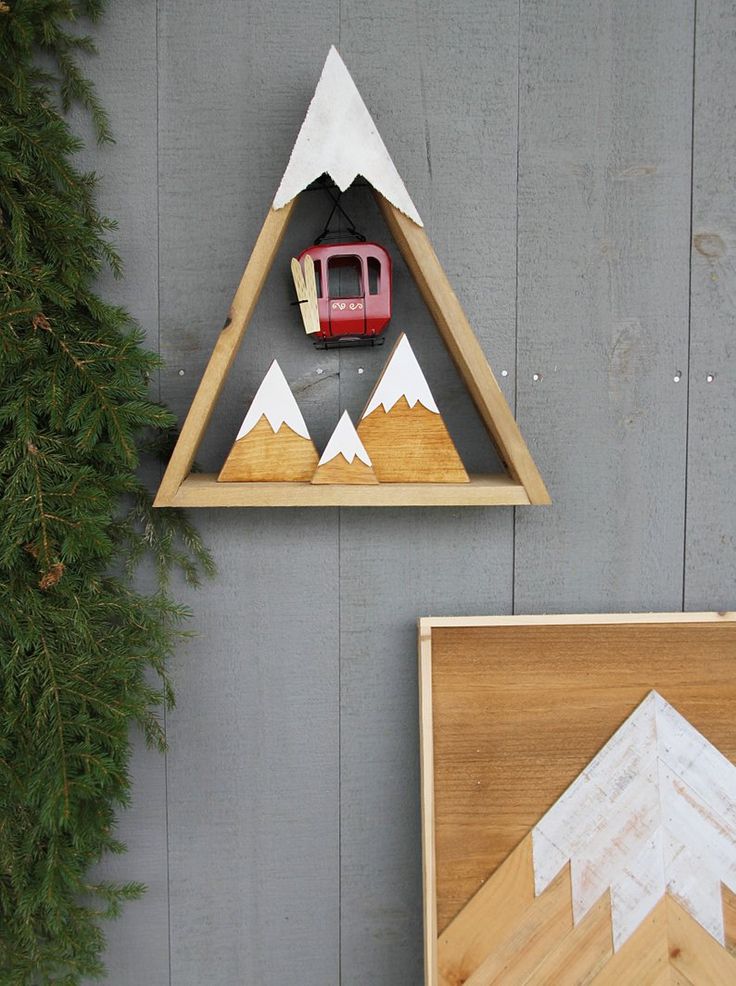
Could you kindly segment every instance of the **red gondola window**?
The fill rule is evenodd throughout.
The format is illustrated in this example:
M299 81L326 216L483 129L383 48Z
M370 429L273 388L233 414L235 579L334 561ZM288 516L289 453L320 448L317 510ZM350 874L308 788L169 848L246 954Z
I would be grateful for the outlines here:
M335 256L328 259L328 296L332 299L363 297L361 261L359 257L353 256Z
M378 259L374 257L367 257L368 286L370 295L376 295L380 293L381 277L381 265Z
M322 264L320 260L315 260L314 263L315 277L317 297L319 299L323 298L322 283Z

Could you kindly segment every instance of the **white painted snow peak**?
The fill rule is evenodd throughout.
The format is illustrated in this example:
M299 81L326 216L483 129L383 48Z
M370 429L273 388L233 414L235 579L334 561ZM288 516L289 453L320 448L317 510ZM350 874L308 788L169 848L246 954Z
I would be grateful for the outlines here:
M419 402L429 411L440 414L428 384L406 335L402 333L366 406L362 418L366 417L381 404L387 413L403 396L411 409Z
M574 924L578 923L606 890L610 890L614 950L619 950L667 891L720 945L725 943L720 882L736 893L736 767L654 690L623 724L593 760L538 823L532 831L535 893L540 895L569 861L571 872Z
M368 467L372 467L372 462L359 436L347 411L344 411L319 461L318 465L324 465L341 454L350 465L356 457Z
M236 437L236 441L246 436L257 424L261 417L265 417L276 434L284 423L298 435L306 439L310 437L305 421L289 385L277 361L273 360L257 391Z
M273 209L279 210L324 173L328 173L341 190L345 191L359 175L391 203L418 225L423 225L417 211L356 86L336 48L331 46L318 84L291 154L289 162L273 202Z

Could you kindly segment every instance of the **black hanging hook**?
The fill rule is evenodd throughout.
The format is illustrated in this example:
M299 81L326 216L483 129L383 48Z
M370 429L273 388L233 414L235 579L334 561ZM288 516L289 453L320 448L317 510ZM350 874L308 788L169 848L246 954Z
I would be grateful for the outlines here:
M322 181L324 190L329 197L333 204L327 220L322 231L314 241L314 245L318 245L330 238L342 239L345 234L339 231L332 232L329 227L335 213L338 212L343 216L348 226L347 232L355 239L361 242L366 242L366 236L359 232L356 228L352 220L343 207L340 202L343 193L338 189L337 197L333 193L331 189L338 186L328 184L323 177Z

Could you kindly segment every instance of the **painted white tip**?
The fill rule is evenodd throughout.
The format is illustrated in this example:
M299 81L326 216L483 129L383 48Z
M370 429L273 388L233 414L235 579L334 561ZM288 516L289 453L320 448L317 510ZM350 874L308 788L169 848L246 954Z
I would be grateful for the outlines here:
M371 460L359 436L347 411L344 411L317 465L325 464L341 453L350 465L356 457L367 466L372 467Z
M394 164L367 108L337 49L332 45L329 50L318 84L291 154L289 162L273 202L273 209L281 209L305 188L326 172L341 190L345 191L360 175L397 208L421 227L422 221Z
M426 409L434 413L440 413L425 377L406 335L402 333L375 389L361 417L366 417L381 404L387 413L402 397L406 398L408 404L411 409L418 403L422 404Z
M687 912L722 945L724 940L720 885L736 886L736 768L656 691L651 691L532 831L535 894L542 893L568 860L571 866L574 924L578 923L607 888L611 892L614 951L621 947L666 891L674 895Z
M277 361L274 360L262 381L258 389L236 437L236 441L246 436L256 425L263 416L267 419L275 434L284 423L297 434L306 439L310 437L305 421L288 383Z

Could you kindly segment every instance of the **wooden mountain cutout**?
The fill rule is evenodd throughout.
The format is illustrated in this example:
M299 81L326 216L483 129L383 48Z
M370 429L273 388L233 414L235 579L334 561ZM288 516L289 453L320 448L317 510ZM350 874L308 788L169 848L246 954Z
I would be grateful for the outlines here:
M549 503L549 495L494 375L438 260L415 207L338 52L331 48L313 99L291 155L286 172L260 232L167 467L155 501L155 506L278 505L513 505ZM337 494L328 483L321 487L307 482L271 489L251 482L229 487L212 475L190 475L192 465L227 376L257 304L260 293L281 244L298 194L309 184L326 172L342 190L360 175L370 183L379 208L492 439L509 475L474 476L462 481L377 486L368 500L358 484L344 485ZM358 132L359 139L345 141L345 134Z
M469 479L406 335L401 333L369 398L360 420L358 433L373 461L374 469L379 482L394 483L468 483Z
M317 453L298 405L278 363L274 360L259 387L218 477L218 482L296 482L309 480L313 474L317 460Z
M320 459L311 482L315 484L377 484L377 480L371 460L346 410L340 419Z

